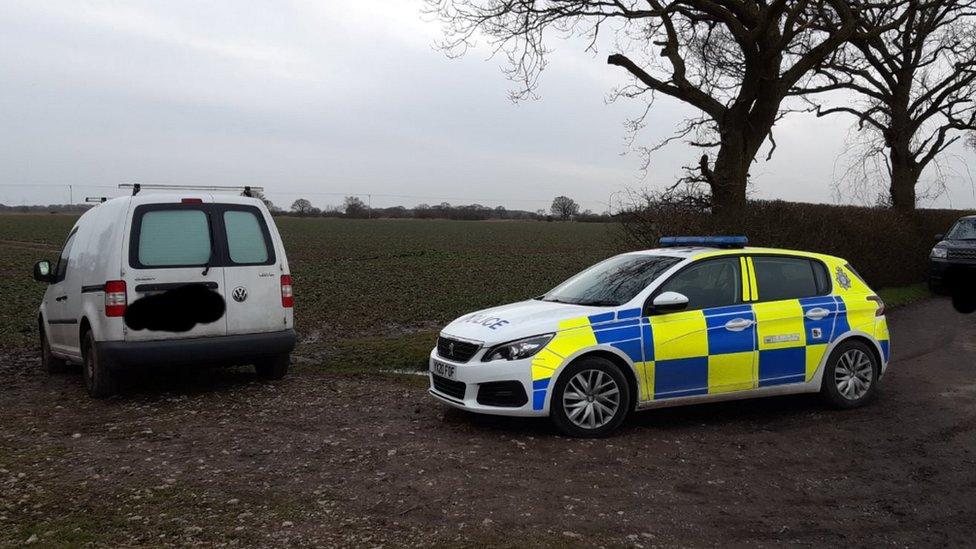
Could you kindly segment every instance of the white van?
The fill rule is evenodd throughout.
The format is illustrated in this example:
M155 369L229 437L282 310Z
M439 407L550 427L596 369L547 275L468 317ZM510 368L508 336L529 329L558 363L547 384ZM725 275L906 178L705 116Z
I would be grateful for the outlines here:
M48 284L38 316L43 366L54 372L68 362L82 363L86 388L92 397L101 398L115 393L115 371L155 365L225 365L254 364L261 379L279 379L286 374L294 344L292 280L282 241L267 207L245 187L243 196L216 196L188 190L173 194L140 193L137 185L132 195L104 201L82 215L69 233L56 265L44 260L34 265L34 279ZM191 324L175 332L130 325L125 310L138 300L199 284L221 297L206 294L225 305L218 320ZM174 314L195 316L195 306L182 306Z

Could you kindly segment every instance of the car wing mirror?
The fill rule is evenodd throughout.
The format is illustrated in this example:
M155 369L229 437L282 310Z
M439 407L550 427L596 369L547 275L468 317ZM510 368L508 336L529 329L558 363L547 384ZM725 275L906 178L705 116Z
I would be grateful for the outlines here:
M33 277L35 281L50 283L53 279L50 260L42 260L37 262L36 262L33 268Z
M689 298L681 293L669 291L662 293L654 298L651 308L653 312L658 314L681 311L687 308L689 303Z
M943 240L945 235L942 233L940 233L935 235L935 240L937 241L941 241Z

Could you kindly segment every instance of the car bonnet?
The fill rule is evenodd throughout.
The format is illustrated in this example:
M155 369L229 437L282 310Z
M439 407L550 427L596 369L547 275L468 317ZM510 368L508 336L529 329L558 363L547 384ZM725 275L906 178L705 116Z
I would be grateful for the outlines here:
M567 320L601 314L614 311L615 307L594 307L534 300L530 300L474 312L460 317L449 324L442 330L442 335L481 342L487 345L502 343L526 337L559 331L560 322Z

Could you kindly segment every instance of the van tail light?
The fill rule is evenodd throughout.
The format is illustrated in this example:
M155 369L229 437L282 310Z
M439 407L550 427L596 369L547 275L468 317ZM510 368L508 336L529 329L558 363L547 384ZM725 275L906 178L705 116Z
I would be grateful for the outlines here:
M290 275L282 275L280 280L281 296L282 306L286 308L292 308L294 303L292 283L292 279Z
M867 300L875 302L877 306L876 313L874 314L878 317L885 315L885 305L883 301L880 297L876 296L868 296Z
M124 315L126 309L127 301L126 282L123 280L107 281L104 287L105 313L107 317L120 317Z

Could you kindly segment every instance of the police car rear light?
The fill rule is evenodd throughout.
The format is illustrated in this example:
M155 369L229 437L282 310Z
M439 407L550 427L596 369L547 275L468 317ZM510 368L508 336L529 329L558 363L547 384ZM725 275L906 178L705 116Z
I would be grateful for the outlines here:
M286 308L292 308L294 301L293 294L292 279L290 275L281 275L281 298L282 306Z
M727 248L744 248L748 243L747 237L743 236L683 236L679 237L662 237L659 241L659 247L704 247Z
M872 301L877 304L876 317L884 316L885 312L885 305L883 301L880 297L876 296L869 296L866 298L868 301Z
M124 315L126 309L127 299L126 284L124 280L106 281L104 288L105 314L108 317L120 317Z
M182 204L202 204L203 200L200 198L183 198L181 201Z

